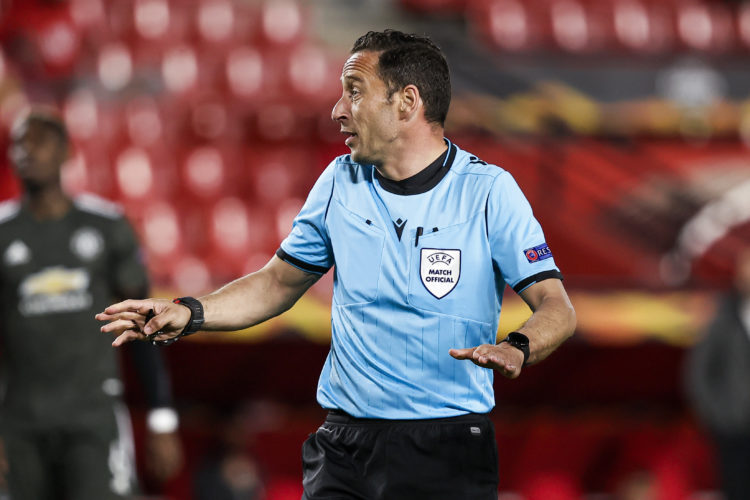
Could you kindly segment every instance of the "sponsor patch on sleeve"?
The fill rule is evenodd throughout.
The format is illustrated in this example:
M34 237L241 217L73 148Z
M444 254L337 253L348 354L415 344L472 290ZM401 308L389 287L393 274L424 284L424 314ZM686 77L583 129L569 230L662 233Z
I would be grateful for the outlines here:
M524 254L528 262L532 263L540 261L552 257L552 253L548 246L545 242L544 244L531 248L524 250Z

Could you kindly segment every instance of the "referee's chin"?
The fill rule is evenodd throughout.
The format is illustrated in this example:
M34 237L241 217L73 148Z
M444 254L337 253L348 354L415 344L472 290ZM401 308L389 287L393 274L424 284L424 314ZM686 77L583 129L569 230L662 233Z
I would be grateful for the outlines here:
M358 163L362 163L363 159L361 154L356 150L353 148L349 147L350 151L350 156L353 161Z
M360 151L357 150L350 147L350 156L353 161L362 165L375 165L376 161L372 158L367 156Z

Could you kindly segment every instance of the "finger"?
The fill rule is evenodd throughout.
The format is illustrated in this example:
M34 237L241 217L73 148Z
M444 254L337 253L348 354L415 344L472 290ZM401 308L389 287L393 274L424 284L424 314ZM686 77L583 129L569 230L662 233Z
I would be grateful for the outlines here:
M148 310L152 308L151 301L147 300L141 300L130 299L111 305L104 309L104 313L111 314L115 314L128 311L134 311L143 314L147 314Z
M102 321L110 321L120 319L125 319L142 322L146 316L137 312L126 311L121 313L113 314L99 313L95 315L95 319Z
M474 352L476 348L464 348L456 349L454 348L449 350L449 354L456 359L462 360L471 359Z
M120 334L127 330L140 330L138 324L131 320L122 319L116 320L104 325L99 330L104 333L116 333Z
M128 342L136 340L145 339L146 337L143 333L137 332L133 330L126 330L113 341L112 346L118 347Z
M143 332L149 336L155 332L163 331L167 332L175 330L169 327L171 322L171 318L169 317L168 313L162 313L154 317L144 325Z
M477 347L474 351L472 355L472 360L477 364L482 367L486 367L489 362L489 353L485 345Z

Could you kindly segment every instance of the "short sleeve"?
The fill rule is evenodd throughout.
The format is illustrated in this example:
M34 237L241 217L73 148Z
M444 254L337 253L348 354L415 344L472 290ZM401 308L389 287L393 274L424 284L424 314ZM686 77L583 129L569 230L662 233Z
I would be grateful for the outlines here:
M487 202L487 226L494 268L499 269L504 281L519 293L534 283L551 278L562 279L562 275L556 265L550 248L546 242L541 226L534 216L530 205L516 182L508 172L504 172L495 178Z
M113 293L120 297L129 297L135 294L142 294L148 291L148 276L145 268L143 254L135 234L129 222L124 218L119 218L112 222L112 230L109 242L111 249L111 258L110 263Z
M279 258L304 271L316 274L325 274L333 265L333 255L330 240L325 224L326 217L334 186L334 178L335 160L321 175L311 190L303 207L294 220L291 232L282 242L280 247L276 254Z

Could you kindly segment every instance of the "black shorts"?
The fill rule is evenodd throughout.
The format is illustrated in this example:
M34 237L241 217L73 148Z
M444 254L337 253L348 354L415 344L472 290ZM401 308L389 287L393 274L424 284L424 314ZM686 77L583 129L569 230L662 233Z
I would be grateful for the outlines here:
M471 414L456 417L424 420L399 420L357 419L339 411L331 411L322 426L304 442L302 454L304 493L301 500L497 500L498 462L494 427L487 415Z
M4 428L5 451L9 466L8 477L10 496L13 500L48 500L58 498L67 498L77 500L122 500L130 497L135 481L132 438L129 419L125 408L118 404L113 413L105 410L97 425L70 424L63 427L47 428Z

